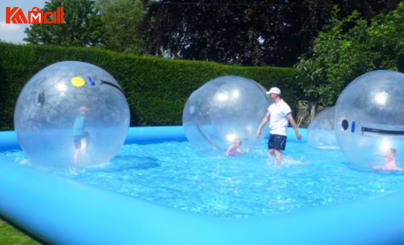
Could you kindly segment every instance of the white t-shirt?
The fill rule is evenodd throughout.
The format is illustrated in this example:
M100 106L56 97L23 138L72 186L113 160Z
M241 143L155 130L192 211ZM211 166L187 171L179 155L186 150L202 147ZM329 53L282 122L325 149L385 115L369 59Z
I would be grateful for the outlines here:
M270 116L270 120L269 124L270 134L274 134L286 136L287 134L287 129L289 121L288 120L288 114L291 113L291 109L288 104L281 99L277 104L273 103L268 107L268 112Z

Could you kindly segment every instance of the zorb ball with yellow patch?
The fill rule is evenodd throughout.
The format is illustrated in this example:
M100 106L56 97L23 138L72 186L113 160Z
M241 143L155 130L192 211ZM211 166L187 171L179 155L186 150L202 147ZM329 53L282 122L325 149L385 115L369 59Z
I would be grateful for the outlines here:
M267 113L267 109L270 103L269 99L263 87L253 80L237 76L224 76L210 80L191 94L186 103L183 112L183 125L186 136L190 143L197 149L205 152L209 151L223 154L227 147L237 139L241 139L241 148L247 150L252 149L257 140L256 131L261 121ZM269 131L263 129L263 133Z
M121 88L117 81L106 71L94 65L82 62L72 61L64 61L49 66L40 71L31 78L25 86L20 94L15 108L14 123L19 143L29 159L34 164L53 167L70 166L84 166L104 164L114 157L125 139L130 120L130 114L128 104Z
M340 147L354 168L362 170L372 170L372 166L376 166L385 165L384 156L394 148L397 152L395 156L398 166L404 159L404 74L395 71L377 70L360 76L350 83L343 91L339 97L335 107L334 131Z

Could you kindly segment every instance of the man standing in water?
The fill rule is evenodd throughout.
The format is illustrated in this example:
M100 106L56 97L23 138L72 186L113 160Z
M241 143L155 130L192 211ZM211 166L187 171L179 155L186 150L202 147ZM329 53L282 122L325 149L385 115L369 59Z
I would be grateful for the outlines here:
M280 164L282 159L282 155L281 151L285 150L286 143L288 122L290 122L294 129L296 134L297 139L301 140L301 135L291 113L291 109L287 103L280 97L281 93L280 89L276 87L272 87L266 94L268 94L274 102L268 107L268 111L266 115L262 121L257 131L256 136L259 138L261 135L261 131L264 126L269 120L270 136L268 143L269 154L276 156L276 163Z

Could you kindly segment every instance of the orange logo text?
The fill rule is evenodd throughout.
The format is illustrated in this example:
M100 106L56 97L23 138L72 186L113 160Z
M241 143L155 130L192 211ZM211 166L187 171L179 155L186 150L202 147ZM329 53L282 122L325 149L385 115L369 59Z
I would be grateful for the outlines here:
M30 11L28 11L28 19L23 12L21 8L17 7L6 7L6 24L11 24L9 23L18 24L64 24L64 7L57 7L57 11L53 12L49 12L43 13L39 8L35 7Z

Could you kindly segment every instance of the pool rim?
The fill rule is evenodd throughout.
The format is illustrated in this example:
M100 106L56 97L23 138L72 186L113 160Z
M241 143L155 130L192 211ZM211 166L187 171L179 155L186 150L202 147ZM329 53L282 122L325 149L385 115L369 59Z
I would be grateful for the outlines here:
M404 241L404 213L397 212L404 203L404 193L391 194L369 200L365 200L300 211L294 213L261 218L253 218L245 220L230 220L193 214L172 208L164 207L153 203L84 185L27 167L0 160L0 216L4 217L36 237L51 244L222 244L383 244ZM145 127L131 128L128 133L126 144L185 139L182 127ZM14 131L0 132L0 151L19 148ZM288 131L288 140L294 140L293 129ZM305 130L301 129L304 139Z

